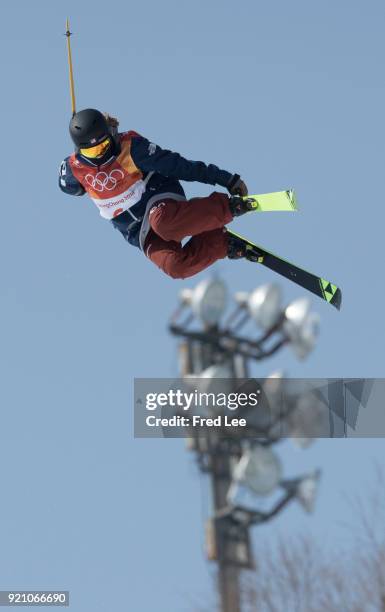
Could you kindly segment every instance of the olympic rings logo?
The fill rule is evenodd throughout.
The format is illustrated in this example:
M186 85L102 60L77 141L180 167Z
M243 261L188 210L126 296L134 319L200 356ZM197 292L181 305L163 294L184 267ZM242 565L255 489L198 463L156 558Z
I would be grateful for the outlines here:
M108 174L105 172L99 171L95 176L91 174L87 174L85 177L86 182L90 187L96 191L102 192L103 190L111 191L115 189L117 185L119 180L124 178L124 173L118 169L114 169Z

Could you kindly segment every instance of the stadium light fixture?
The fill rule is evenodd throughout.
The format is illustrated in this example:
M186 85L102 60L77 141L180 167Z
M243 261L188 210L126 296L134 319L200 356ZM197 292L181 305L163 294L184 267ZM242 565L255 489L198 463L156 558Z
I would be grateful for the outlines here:
M180 294L180 298L182 303L190 306L195 316L204 324L211 327L217 325L227 305L227 289L225 284L222 280L214 278L206 278L193 289L184 289Z
M274 284L267 284L256 288L248 297L247 302L247 308L251 317L256 323L260 327L265 331L267 331L273 327L279 320L281 316L281 307L282 299L280 287Z
M310 513L314 511L315 503L318 490L319 483L321 472L319 469L310 473L299 480L296 490L296 498L306 512Z
M220 394L218 393L228 394L233 391L233 373L230 364L227 362L219 364L214 364L203 370L198 374L188 374L183 377L184 384L189 391L197 391L203 394ZM206 407L207 409L203 406L194 406L195 414L207 415L220 413L223 408Z
M310 513L314 511L315 503L318 491L321 472L320 468L313 471L301 477L289 480L281 481L280 485L297 500L306 512Z
M313 349L315 345L319 330L319 323L320 319L318 314L310 312L310 301L306 298L301 298L289 304L285 310L284 315L283 329L290 342L295 353L299 359L304 359Z
M268 496L279 484L282 474L282 467L281 462L277 454L269 447L265 447L260 445L256 445L246 450L233 470L233 484L247 487L258 496Z
M330 434L329 412L326 405L312 392L307 392L300 395L298 399L295 407L288 417L288 422L289 434L294 444L303 449L308 447L318 438L325 437Z

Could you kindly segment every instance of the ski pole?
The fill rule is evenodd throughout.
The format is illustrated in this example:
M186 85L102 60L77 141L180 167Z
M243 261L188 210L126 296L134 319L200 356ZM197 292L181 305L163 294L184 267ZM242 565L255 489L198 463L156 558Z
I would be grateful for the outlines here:
M69 20L67 17L66 26L66 32L65 34L67 38L68 63L69 67L70 92L71 96L72 114L74 116L76 112L75 94L74 87L73 71L72 62L72 58L70 40L71 33L69 27Z

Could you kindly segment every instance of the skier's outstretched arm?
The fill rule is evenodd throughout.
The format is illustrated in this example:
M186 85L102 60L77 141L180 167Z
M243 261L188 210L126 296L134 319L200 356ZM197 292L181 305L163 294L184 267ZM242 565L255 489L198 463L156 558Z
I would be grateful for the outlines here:
M207 165L201 161L195 161L187 160L178 153L163 149L157 145L140 136L132 138L131 155L136 166L145 172L155 171L165 176L187 181L196 181L213 185L218 185L228 188L239 179L239 175L232 174L212 164Z
M85 194L85 190L79 181L75 177L72 172L69 162L68 156L62 163L60 167L59 176L59 186L62 191L70 195L79 196Z

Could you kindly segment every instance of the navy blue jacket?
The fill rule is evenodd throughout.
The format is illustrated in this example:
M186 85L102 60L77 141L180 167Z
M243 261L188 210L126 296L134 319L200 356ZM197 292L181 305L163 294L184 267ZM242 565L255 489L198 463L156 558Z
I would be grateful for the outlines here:
M225 187L229 185L234 175L211 164L207 165L200 161L191 161L184 158L178 153L163 149L139 135L132 138L131 149L131 156L134 163L142 172L145 179L149 172L153 173L147 183L145 191L140 201L127 211L114 218L111 222L122 234L130 244L139 247L139 233L150 199L153 204L163 197L172 194L184 200L185 194L179 180L198 182ZM61 190L70 195L84 195L85 191L73 174L67 157L61 164L59 179L59 186ZM118 137L112 157L99 167L106 167L120 151ZM83 164L96 165L79 154L75 155Z

